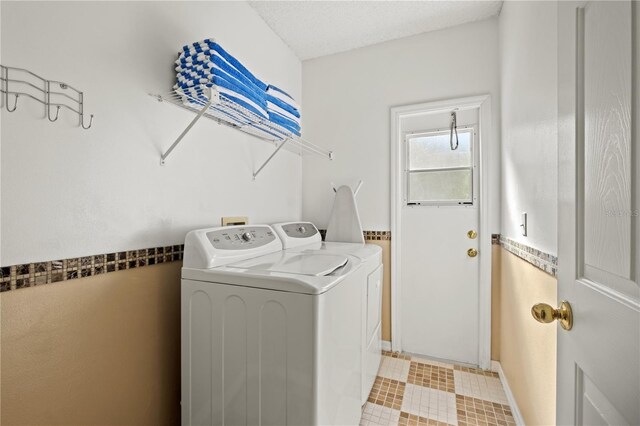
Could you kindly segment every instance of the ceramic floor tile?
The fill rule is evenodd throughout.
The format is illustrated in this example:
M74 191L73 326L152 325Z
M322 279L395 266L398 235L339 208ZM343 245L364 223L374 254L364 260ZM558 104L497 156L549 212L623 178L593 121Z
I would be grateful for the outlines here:
M426 364L428 364L444 368L453 369L454 369L454 365L452 364L434 360L424 357L417 356L413 355L410 360Z
M401 426L450 426L446 423L438 421L403 412L401 412L399 421L398 425Z
M378 372L378 376L406 382L409 372L411 362L408 360L397 358L392 358L387 356L383 356L380 368Z
M407 384L404 391L404 396L401 411L428 419L446 423L457 426L456 401L455 394L439 390L411 384Z
M407 360L411 360L412 357L410 355L398 352L385 351L383 350L382 352L383 356L387 356L387 357L403 359Z
M400 411L398 410L367 402L364 407L362 416L360 426L394 426L399 424L400 415Z
M467 372L484 376L499 378L499 376L497 372L489 371L482 370L477 368L467 367L455 365L451 367L455 369L455 370Z
M381 377L377 377L374 384L368 399L368 402L384 406L388 408L399 409L402 402L406 383L395 380Z
M467 396L504 404L508 404L506 396L499 378L455 370L454 373L455 393L461 395Z
M459 426L483 425L498 426L515 426L515 421L509 406L493 402L460 395L456 395L456 401Z
M428 387L448 392L454 392L454 370L420 362L412 361L410 365L407 382L413 384L420 386Z
M362 413L361 426L470 426L474 425L493 426L515 426L515 422L497 373L435 361L401 353L383 352L382 363L374 386Z

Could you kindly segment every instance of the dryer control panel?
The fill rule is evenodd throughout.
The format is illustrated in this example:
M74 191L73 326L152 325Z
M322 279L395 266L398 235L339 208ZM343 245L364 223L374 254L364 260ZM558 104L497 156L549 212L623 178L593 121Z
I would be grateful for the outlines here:
M270 228L251 226L243 227L221 228L205 233L214 248L220 250L243 250L260 247L269 244L277 238L274 233Z
M319 233L315 226L311 223L305 222L301 222L299 223L291 223L282 225L282 229L288 237L293 238L307 238Z
M309 222L288 222L288 223L273 224L274 230L282 241L283 246L285 249L297 247L314 243L321 242L322 240L319 232L313 223Z

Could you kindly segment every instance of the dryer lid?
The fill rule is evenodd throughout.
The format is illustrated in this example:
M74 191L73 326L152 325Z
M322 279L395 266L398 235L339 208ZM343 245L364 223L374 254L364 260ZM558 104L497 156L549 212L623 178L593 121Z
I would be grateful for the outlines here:
M256 271L275 272L311 276L326 276L331 274L338 270L347 264L348 260L346 256L334 254L320 254L298 253L279 252L250 259L227 265L227 267Z

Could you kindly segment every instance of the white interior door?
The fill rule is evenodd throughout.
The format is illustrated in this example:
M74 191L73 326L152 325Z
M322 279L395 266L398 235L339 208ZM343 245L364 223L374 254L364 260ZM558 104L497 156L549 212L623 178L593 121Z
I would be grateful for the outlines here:
M413 116L401 120L403 166L399 170L404 194L401 210L401 273L402 289L401 298L402 350L431 357L479 365L479 292L478 221L479 217L478 176L478 108L457 111L458 139L456 149L452 149L449 111ZM457 143L454 135L453 148Z
M638 220L639 208L638 155L640 116L638 89L640 83L639 52L639 3L627 1L613 2L559 2L559 268L558 299L569 301L573 309L574 326L570 331L558 330L557 424L640 425L640 295L638 283L640 245Z

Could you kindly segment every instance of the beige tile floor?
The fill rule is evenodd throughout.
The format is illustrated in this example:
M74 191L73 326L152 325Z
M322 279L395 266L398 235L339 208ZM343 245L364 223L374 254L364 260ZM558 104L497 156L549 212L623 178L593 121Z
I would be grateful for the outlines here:
M385 425L428 425L439 426L452 425L456 426L485 425L515 426L515 422L502 385L496 373L434 361L398 353L384 352L376 381L363 411L360 426Z

